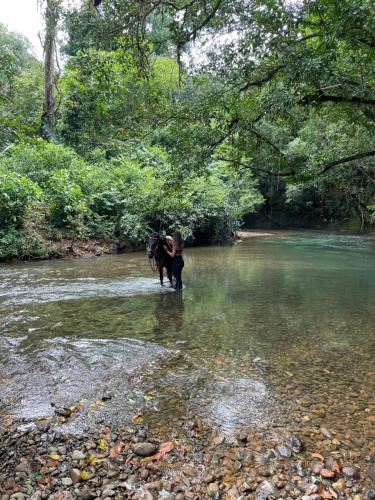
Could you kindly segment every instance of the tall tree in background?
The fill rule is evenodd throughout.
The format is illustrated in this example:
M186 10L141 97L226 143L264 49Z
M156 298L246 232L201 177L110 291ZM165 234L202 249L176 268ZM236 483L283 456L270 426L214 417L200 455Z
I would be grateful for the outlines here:
M45 92L41 128L42 126L42 136L48 140L54 140L55 136L54 131L55 116L56 112L55 95L55 89L58 76L56 72L56 66L57 54L56 47L57 27L60 15L61 0L46 0L45 13L45 27L44 50L44 63L45 85Z

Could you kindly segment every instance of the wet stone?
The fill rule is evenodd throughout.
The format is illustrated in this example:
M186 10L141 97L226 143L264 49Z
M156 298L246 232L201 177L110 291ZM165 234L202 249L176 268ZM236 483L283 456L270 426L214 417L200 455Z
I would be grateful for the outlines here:
M324 437L328 438L326 439L331 439L333 437L331 432L325 427L321 427L320 430L320 431Z
M65 477L67 478L61 478L63 479L61 481L62 485L67 487L72 485L73 484L73 480L71 478Z
M261 476L265 477L269 477L271 475L268 467L259 467L257 471L257 473Z
M276 449L277 453L283 458L290 458L291 456L291 450L288 446L284 445L278 445Z
M270 497L277 497L278 493L277 489L273 483L274 482L268 481L270 480L266 480L261 483L260 484L256 490L255 497L256 500L266 500Z
M147 442L139 442L141 443L136 443L133 447L133 451L138 455L143 457L147 457L152 455L156 453L156 447L154 444Z
M296 453L300 453L302 451L303 447L303 445L300 439L296 436L291 436L289 439L289 445L292 451Z
M359 474L358 470L354 467L348 466L344 467L343 466L342 472L345 478L348 479L357 479L359 478Z
M116 493L113 489L107 488L103 490L102 494L102 498L113 497L117 494Z
M321 463L319 463L315 462L311 467L313 473L317 475L319 475L323 467Z
M207 493L211 496L215 496L216 494L219 490L219 485L216 483L210 483L207 489Z
M81 480L81 474L80 470L74 468L70 470L70 477L73 483L75 484L80 482Z
M86 456L82 451L78 450L74 450L71 456L72 460L82 460L86 458Z

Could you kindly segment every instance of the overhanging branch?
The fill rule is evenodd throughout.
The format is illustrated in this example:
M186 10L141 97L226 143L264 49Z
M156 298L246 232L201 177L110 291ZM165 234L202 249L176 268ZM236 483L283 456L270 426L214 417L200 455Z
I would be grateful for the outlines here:
M331 169L339 165L358 160L363 158L375 156L375 150L371 150L373 151L369 151L360 153L350 156L339 159L328 163L320 167L320 172L319 170L318 175L322 175L324 174Z
M375 99L361 97L355 96L341 96L329 95L321 93L311 94L303 96L301 100L300 99L301 104L308 104L322 102L330 102L343 103L341 102L356 104L371 105L375 105Z

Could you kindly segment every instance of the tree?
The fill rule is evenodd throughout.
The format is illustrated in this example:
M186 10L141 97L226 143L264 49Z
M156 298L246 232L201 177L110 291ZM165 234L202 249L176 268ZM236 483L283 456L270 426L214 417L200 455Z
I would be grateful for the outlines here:
M57 51L56 46L57 28L61 12L61 8L62 0L46 0L45 9L45 27L44 50L44 56L45 90L43 111L42 118L42 136L48 140L55 140L55 130L54 132L56 111L55 92L58 76L56 72Z

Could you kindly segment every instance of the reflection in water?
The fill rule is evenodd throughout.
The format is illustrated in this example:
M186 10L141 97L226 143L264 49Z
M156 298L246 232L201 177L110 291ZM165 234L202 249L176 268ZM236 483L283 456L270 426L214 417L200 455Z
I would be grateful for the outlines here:
M375 255L374 238L308 233L298 233L292 236L252 239L234 247L207 247L186 250L186 287L181 294L161 287L151 274L143 254L112 256L95 259L24 264L0 267L0 398L7 411L23 415L37 415L48 410L57 396L60 404L71 404L81 397L94 398L102 396L103 383L114 396L105 409L106 418L127 421L134 405L146 405L145 417L162 423L176 421L186 413L201 415L227 433L242 425L298 431L303 415L308 415L311 423L310 437L321 424L346 437L351 446L365 449L372 438L366 416L375 409Z
M183 320L184 312L183 292L174 292L167 294L159 294L159 295L154 302L154 315L156 322L153 330L156 335L156 340L158 335L170 330L174 330L177 336L183 330L184 318Z

